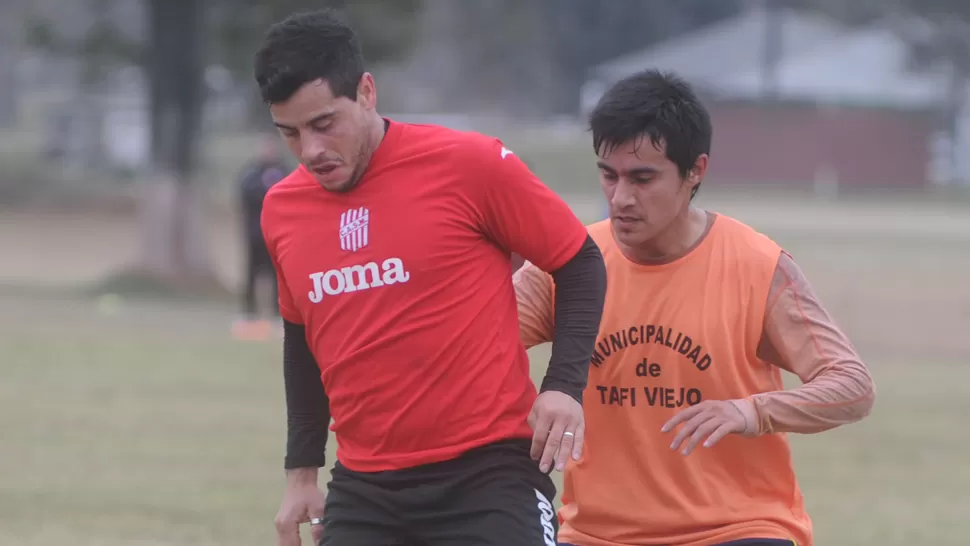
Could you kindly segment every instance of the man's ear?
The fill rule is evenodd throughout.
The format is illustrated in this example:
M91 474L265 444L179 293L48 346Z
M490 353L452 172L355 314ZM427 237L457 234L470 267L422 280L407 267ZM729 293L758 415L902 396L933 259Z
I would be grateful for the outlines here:
M688 178L691 184L695 186L700 184L703 180L706 174L709 162L709 158L708 154L701 154L696 160L694 165L688 173Z
M376 107L377 98L376 85L372 74L366 71L361 77L358 83L357 90L357 100L365 109L372 109Z
M706 174L709 161L709 157L708 154L701 154L697 159L693 167L689 170L685 181L690 187L690 193L692 199L695 196Z

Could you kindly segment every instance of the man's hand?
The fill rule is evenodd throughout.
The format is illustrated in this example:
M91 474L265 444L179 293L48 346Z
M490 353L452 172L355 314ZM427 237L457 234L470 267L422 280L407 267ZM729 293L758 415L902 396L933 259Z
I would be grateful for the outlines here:
M325 497L317 483L317 468L307 468L287 471L287 484L281 505L275 521L278 540L278 546L301 546L300 528L301 524L310 522L311 518L322 518L324 513ZM314 545L320 542L323 532L323 525L311 525L311 533Z
M531 458L540 461L540 471L548 472L554 461L556 470L562 471L571 452L574 461L581 457L584 437L584 418L582 405L567 394L555 391L546 391L539 395L528 418L528 422L534 433L531 449Z
M708 400L684 410L673 417L661 428L662 432L669 432L679 425L684 424L674 438L670 448L677 451L686 439L687 443L682 451L683 455L689 455L703 439L705 447L711 447L727 435L733 433L749 435L747 429L745 416L734 402L722 400Z

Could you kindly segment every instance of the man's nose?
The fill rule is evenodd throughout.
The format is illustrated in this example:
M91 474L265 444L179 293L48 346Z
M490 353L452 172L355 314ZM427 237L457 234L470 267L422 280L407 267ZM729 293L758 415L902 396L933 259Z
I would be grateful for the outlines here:
M613 194L610 200L614 209L621 209L629 206L635 203L634 189L633 185L621 178L615 185Z
M311 134L304 137L301 143L301 157L304 163L311 163L321 158L326 156L328 148L324 139Z

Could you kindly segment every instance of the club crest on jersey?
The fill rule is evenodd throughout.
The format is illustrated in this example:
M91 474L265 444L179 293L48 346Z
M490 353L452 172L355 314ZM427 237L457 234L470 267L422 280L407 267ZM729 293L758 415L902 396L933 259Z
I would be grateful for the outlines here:
M340 225L340 237L341 249L347 251L355 252L367 246L369 241L369 210L363 207L359 207L347 211L341 214Z

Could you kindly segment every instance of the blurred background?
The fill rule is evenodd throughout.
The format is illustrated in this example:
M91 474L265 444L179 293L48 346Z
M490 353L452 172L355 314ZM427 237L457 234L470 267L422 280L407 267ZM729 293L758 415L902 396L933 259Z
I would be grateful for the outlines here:
M874 373L880 395L870 420L818 436L794 438L797 468L821 545L965 545L970 532L970 439L964 419L970 407L970 75L970 3L964 0L347 0L0 0L0 545L264 545L274 543L273 520L281 494L285 426L279 344L272 322L237 322L245 313L246 239L239 188L267 163L295 166L281 149L251 75L251 57L268 25L293 12L330 5L344 8L359 30L378 85L381 114L400 120L436 123L500 136L589 223L606 217L584 116L611 82L647 67L674 71L693 83L711 111L715 128L711 168L697 199L702 206L740 218L782 243L802 266L835 319L849 334ZM536 378L543 373L548 348L533 351ZM254 290L263 305L272 297L265 280Z

